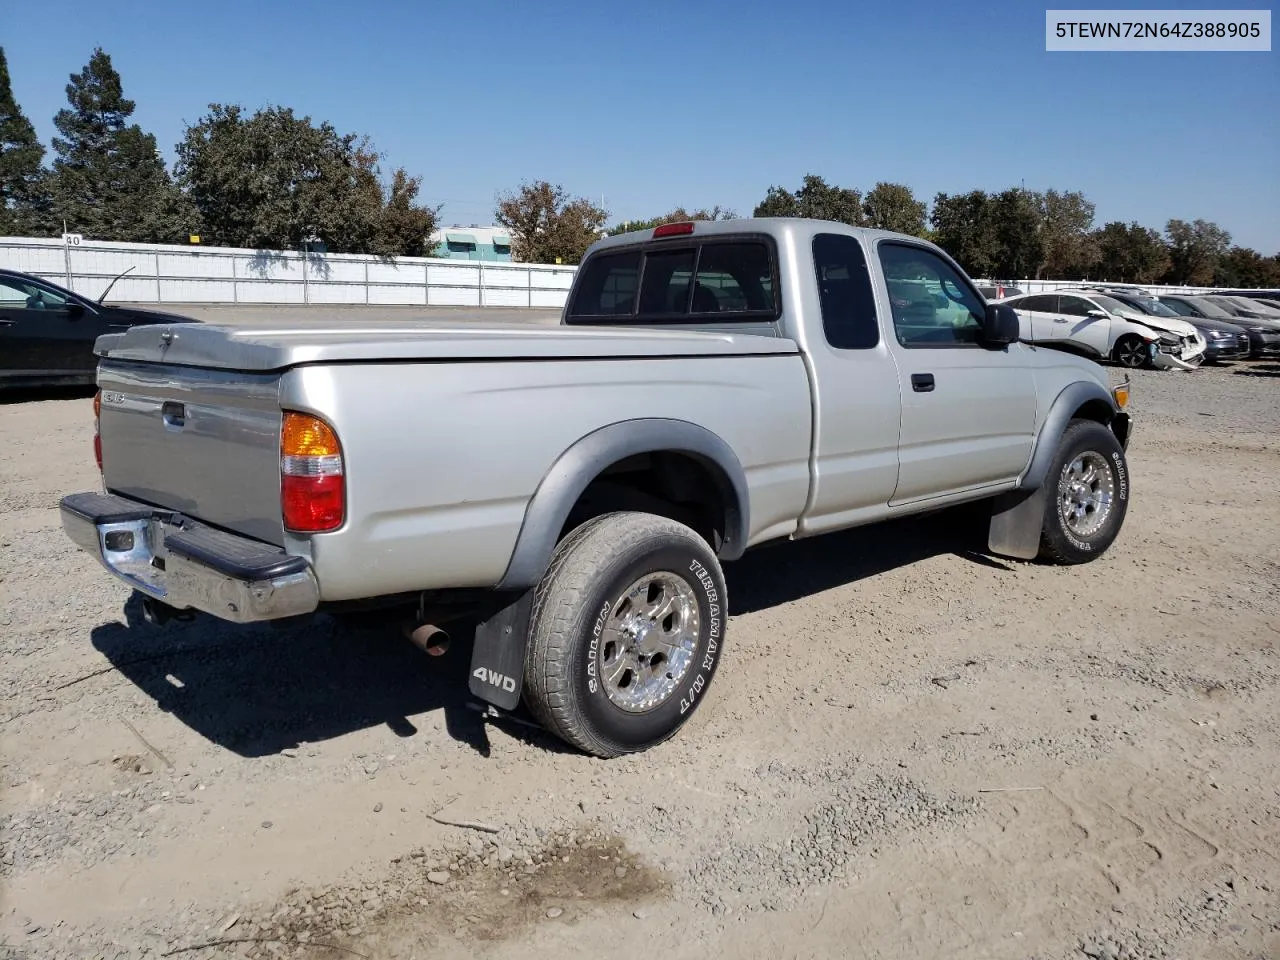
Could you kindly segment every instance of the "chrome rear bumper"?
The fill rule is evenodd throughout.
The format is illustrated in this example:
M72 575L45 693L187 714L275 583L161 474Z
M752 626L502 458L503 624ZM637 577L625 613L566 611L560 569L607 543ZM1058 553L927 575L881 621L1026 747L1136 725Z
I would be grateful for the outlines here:
M72 541L99 560L107 570L139 592L178 610L195 609L228 621L242 623L272 620L313 612L319 604L319 586L307 560L270 545L201 524L174 513L111 494L83 493L64 497L60 504L63 528Z

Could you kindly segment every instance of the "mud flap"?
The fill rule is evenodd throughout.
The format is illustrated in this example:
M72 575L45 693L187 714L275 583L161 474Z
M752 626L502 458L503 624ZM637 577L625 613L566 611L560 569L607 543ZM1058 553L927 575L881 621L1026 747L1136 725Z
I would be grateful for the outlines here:
M1046 486L1042 485L1033 491L1017 490L996 497L993 503L989 534L988 548L991 553L1018 559L1033 559L1038 555L1045 511L1049 503L1049 494Z
M511 711L519 704L523 683L523 672L534 594L531 588L511 596L508 603L492 612L477 625L470 671L469 688L472 695L503 710Z

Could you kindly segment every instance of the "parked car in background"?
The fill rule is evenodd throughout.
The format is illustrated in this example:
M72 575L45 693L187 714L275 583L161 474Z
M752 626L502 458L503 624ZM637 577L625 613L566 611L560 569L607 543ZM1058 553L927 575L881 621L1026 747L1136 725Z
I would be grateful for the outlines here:
M152 311L103 304L33 275L0 268L0 388L59 385L94 385L98 358L94 353L94 343L100 335L122 332L136 326L164 323L200 322L192 318Z
M1238 305L1247 312L1256 314L1262 319L1275 319L1280 320L1280 309L1272 306L1258 299L1240 296L1226 296L1225 298Z
M1193 369L1202 362L1206 346L1205 338L1185 319L1149 315L1108 295L1090 290L1065 289L1048 293L1015 296L999 301L1014 308L1020 319L1022 339L1034 344L1058 348L1099 360L1108 359L1128 368L1151 366L1161 369Z
M1273 319L1272 312L1262 304L1254 303L1244 299L1214 293L1202 295L1202 298L1218 306L1234 316L1243 318L1264 320Z
M1259 289L1250 290L1238 289L1224 289L1215 291L1217 294L1229 296L1238 296L1247 297L1253 299L1260 299L1280 301L1280 289Z
M987 301L994 301L1021 294L1022 290L1016 286L994 281L979 281L978 290Z
M1251 346L1250 358L1255 358L1280 355L1280 322L1273 319L1265 319L1259 310L1249 310L1234 302L1232 298L1207 294L1192 298L1182 297L1177 299L1194 301L1201 309L1222 311L1233 322L1243 327L1249 334Z
M1160 301L1193 323L1208 320L1231 323L1244 330L1249 340L1249 357L1254 358L1280 353L1280 325L1261 320L1244 317L1231 312L1204 296L1175 295L1161 295Z
M1185 319L1193 325L1205 339L1205 361L1210 362L1247 359L1251 351L1250 337L1244 328L1231 322L1200 317L1196 318L1185 316L1155 297L1123 292L1110 292L1110 296L1150 316Z

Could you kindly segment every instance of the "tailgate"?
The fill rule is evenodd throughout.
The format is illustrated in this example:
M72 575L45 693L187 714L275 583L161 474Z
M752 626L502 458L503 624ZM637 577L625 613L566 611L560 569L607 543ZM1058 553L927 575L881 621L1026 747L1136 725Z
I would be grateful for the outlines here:
M279 406L277 373L248 373L106 359L100 364L98 381L101 392L100 425L104 481L108 491L176 511L209 524L282 546L283 530L280 501Z

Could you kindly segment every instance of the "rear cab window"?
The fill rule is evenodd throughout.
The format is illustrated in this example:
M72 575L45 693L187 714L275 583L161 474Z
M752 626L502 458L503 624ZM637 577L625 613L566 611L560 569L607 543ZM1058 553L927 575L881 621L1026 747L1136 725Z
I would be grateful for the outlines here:
M585 262L565 320L566 324L729 323L778 319L780 310L776 248L771 238L761 235L721 234L698 238L662 239L594 254Z

